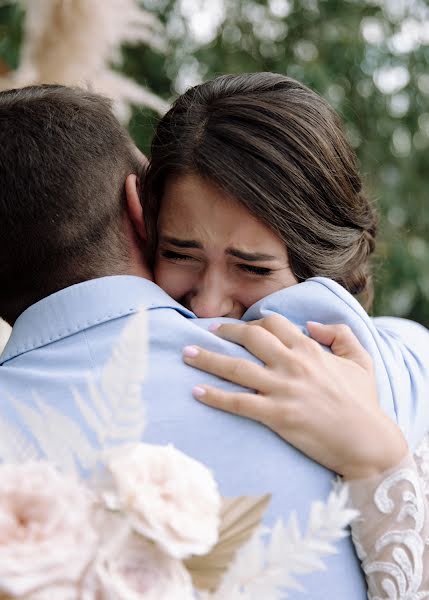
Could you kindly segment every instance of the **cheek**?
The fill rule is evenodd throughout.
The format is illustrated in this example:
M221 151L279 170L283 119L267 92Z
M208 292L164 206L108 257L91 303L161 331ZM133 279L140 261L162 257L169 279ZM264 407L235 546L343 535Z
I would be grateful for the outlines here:
M156 261L154 269L154 275L155 283L158 285L175 300L179 300L185 296L193 288L195 281L195 275L190 269L179 264L176 264L160 259Z
M256 279L254 280L241 278L239 286L236 286L236 292L235 297L236 301L246 309L267 295L271 293L271 291L267 291L270 287L266 282Z
M290 285L295 285L296 281L290 281L287 283L281 280L276 280L269 278L265 279L261 278L251 278L253 279L241 280L240 285L237 289L236 296L238 302L247 309L248 308L263 298Z

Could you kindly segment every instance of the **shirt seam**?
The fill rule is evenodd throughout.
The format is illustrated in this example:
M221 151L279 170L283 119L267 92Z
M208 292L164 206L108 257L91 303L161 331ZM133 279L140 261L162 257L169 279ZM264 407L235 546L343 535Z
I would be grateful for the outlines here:
M84 338L87 348L90 362L90 366L91 370L95 370L95 362L93 354L91 348L89 340L87 334L87 330L86 330L81 331L81 332Z

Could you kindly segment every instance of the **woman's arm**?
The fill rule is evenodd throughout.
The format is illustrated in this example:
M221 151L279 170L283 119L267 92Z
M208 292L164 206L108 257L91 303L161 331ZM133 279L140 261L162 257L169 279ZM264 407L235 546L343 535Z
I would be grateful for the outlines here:
M399 464L377 477L365 480L353 480L349 482L350 495L353 506L361 515L351 524L352 537L367 580L369 600L421 600L429 598L429 551L428 547L429 531L429 506L427 493L429 484L427 468L418 455L413 456L408 454ZM424 442L427 456L428 443Z
M252 352L265 363L265 367L194 348L184 353L187 363L235 382L256 389L257 394L231 393L208 386L197 386L194 395L206 404L261 421L313 459L344 476L348 481L351 500L361 516L352 524L352 536L367 579L370 600L422 600L429 597L429 553L426 547L429 536L429 515L427 493L429 489L429 444L422 446L414 458L407 451L407 445L399 428L386 417L378 407L375 381L370 358L347 327L308 323L310 334L321 343L331 347L333 354L328 353L284 319L276 316L248 325L224 325L217 330L218 335L241 344Z

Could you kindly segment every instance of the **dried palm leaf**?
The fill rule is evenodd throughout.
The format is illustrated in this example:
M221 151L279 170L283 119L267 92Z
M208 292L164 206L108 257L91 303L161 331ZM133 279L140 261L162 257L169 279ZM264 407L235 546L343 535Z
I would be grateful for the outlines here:
M248 542L258 527L260 527L263 515L272 497L268 494L260 497L245 496L229 499L223 499L220 520L219 540L208 555L193 557L184 562L192 577L194 586L198 588L213 591L217 588L239 548Z

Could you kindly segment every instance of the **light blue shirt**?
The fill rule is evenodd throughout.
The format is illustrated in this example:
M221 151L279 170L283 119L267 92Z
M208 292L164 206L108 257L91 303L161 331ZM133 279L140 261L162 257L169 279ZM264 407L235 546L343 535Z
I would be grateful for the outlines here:
M70 390L73 385L85 396L86 386L85 374L89 371L98 376L128 318L143 305L149 310L150 356L144 394L148 422L144 441L158 444L171 443L204 463L213 470L222 494L228 496L272 493L273 497L265 520L269 526L278 517L288 518L292 510L296 510L301 528L305 528L312 500L325 500L331 490L333 474L294 449L261 424L206 407L192 399L191 388L198 383L213 383L231 389L231 385L186 366L181 359L182 346L195 344L236 356L249 357L243 349L218 338L206 330L211 321L197 319L153 283L138 277L118 276L93 280L67 288L31 306L17 320L10 339L0 359L0 414L32 438L32 434L9 400L10 395L37 411L37 401L32 395L32 389L44 400L75 420L80 416ZM400 424L413 447L429 428L428 357L423 361L429 345L429 334L425 328L399 319L371 320L356 301L338 285L328 279L316 278L271 295L248 310L244 318L250 320L272 312L280 312L302 327L307 320L348 323L371 354L375 362L380 398L384 410ZM365 600L366 590L360 567L350 540L345 538L338 546L338 554L326 559L327 571L311 574L302 579L306 593L289 591L290 599L335 600Z

